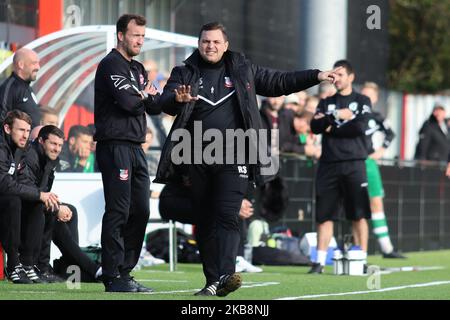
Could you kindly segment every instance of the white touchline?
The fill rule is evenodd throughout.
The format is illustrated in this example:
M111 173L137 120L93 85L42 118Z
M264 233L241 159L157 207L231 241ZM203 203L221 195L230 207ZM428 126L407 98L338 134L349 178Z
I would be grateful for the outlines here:
M281 284L278 282L265 282L248 284L245 281L241 287L242 288L248 288L259 287L275 285ZM145 294L153 295L156 294L165 294L180 293L195 292L200 290L202 289L189 289L185 290L181 290L165 291L159 291L148 293L142 293Z
M141 282L164 282L181 283L185 283L189 281L187 280L172 280L156 279L136 279L136 281Z
M311 299L324 297L339 296L351 295L366 294L382 292L394 291L399 290L410 288L414 288L425 287L431 286L446 285L450 284L450 281L437 281L433 282L419 284L415 284L402 286L392 287L382 289L362 291L358 291L338 293L329 293L325 294L309 295L294 297L287 297L274 299L277 300L290 300L307 299Z

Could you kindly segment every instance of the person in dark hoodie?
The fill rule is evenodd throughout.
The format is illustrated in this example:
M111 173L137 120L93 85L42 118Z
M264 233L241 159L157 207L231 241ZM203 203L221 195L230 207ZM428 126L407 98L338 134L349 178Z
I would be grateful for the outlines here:
M195 295L210 295L225 296L239 288L242 281L240 274L235 272L236 258L240 239L238 220L238 214L250 179L263 183L275 174L276 169L264 171L259 162L249 166L248 155L258 143L259 139L250 139L248 150L236 150L235 146L220 144L213 159L203 159L203 152L209 145L201 141L204 134L210 129L225 138L226 132L251 131L259 133L262 126L257 103L256 94L267 96L279 96L303 90L315 85L324 80L334 81L334 71L309 70L297 72L282 72L264 68L254 64L239 53L228 51L229 42L224 26L216 22L203 25L199 33L198 49L185 61L185 65L173 68L160 100L164 112L177 117L164 145L155 181L159 183L182 180L191 188L195 212L199 216L197 228L199 249L207 285ZM195 142L177 155L176 150L180 150L185 142L176 145L177 135L187 133ZM225 150L223 159L218 155Z
M446 115L446 109L441 105L436 105L433 109L432 113L427 121L425 121L419 133L419 141L416 148L415 159L423 161L424 160L446 162L447 160L447 156L450 150L450 137L445 119Z
M7 255L7 268L8 278L14 283L30 283L39 281L33 266L33 258L32 253L36 243L33 239L35 230L21 230L21 224L22 216L29 221L35 218L40 219L34 210L30 211L27 205L22 206L22 200L34 201L47 208L55 209L59 208L59 200L57 195L53 193L40 191L36 186L19 183L18 176L26 170L25 157L28 150L28 139L32 122L29 115L19 110L14 110L7 113L3 125L0 141L0 208L2 208L0 216L0 241ZM21 234L25 241L21 241Z
M56 282L61 280L54 273L49 263L50 257L50 245L52 240L61 252L66 261L72 265L77 265L93 279L100 275L99 267L78 247L77 217L76 208L69 204L62 203L57 211L45 210L38 203L31 201L22 201L28 208L36 208L37 216L33 221L22 221L22 229L30 230L24 234L33 234L35 246L34 251L30 253L33 257L33 265L36 265L37 273L40 279L45 282ZM37 137L33 142L25 159L27 170L19 176L19 181L25 184L35 186L46 192L50 191L53 185L55 170L59 162L59 157L64 141L64 132L52 124L40 128Z

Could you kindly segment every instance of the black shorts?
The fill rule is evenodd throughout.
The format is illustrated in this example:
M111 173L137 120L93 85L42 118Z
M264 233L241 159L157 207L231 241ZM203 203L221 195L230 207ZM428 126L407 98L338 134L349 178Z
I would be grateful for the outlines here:
M316 222L320 223L338 220L338 215L342 205L345 210L346 219L354 221L362 219L360 218L370 219L371 215L370 207L369 194L368 196L366 169L364 160L357 160L355 161L347 161L331 163L320 162L318 168L316 180Z

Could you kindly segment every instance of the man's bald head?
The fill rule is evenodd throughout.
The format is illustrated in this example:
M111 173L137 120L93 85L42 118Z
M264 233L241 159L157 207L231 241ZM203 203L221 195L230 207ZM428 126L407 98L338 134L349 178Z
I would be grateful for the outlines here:
M39 62L39 58L36 52L30 49L26 48L22 48L15 52L13 59L13 64L14 72L21 78L26 81L30 82L36 80L37 74L40 68Z

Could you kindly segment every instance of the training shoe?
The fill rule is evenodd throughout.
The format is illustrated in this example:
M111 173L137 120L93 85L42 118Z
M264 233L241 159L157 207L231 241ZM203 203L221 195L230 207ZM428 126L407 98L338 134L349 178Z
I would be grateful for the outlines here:
M8 272L8 279L14 283L17 284L31 284L34 282L33 281L29 279L25 271L22 266L23 265L19 265L15 267L14 268L12 271Z
M392 252L388 254L384 253L382 254L383 258L396 259L406 259L408 258L404 256L398 252L394 251L392 251Z
M28 278L34 283L45 283L45 281L40 278L36 272L34 266L23 266L23 270L24 270Z
M216 295L220 297L225 297L225 296L241 287L242 282L242 278L240 274L238 273L234 273L230 275L226 275L222 276L220 280L217 288Z
M136 288L137 292L145 293L149 293L154 292L154 290L139 283L135 280L134 281L134 277L130 276L126 276L121 278L125 281L126 281L132 286Z
M124 292L129 293L134 292L132 293L138 292L137 288L132 282L127 280L120 277L116 277L116 278L111 279L104 282L105 288L105 292Z
M164 264L166 263L165 260L158 258L154 257L151 253L144 248L141 251L140 257L139 258L138 265L140 265L142 267L152 266Z
M262 268L255 266L246 260L241 256L237 256L236 261L235 273L236 272L241 272L254 273L258 273L263 271Z
M194 294L196 296L215 296L217 291L217 288L219 284L219 282L214 282L211 284L206 284L204 288Z
M55 273L51 266L48 266L48 269L42 270L35 266L35 268L37 272L37 274L42 281L46 283L59 283L67 281Z
M313 263L312 267L311 268L308 273L309 274L322 274L324 271L324 266L323 266L319 263Z

